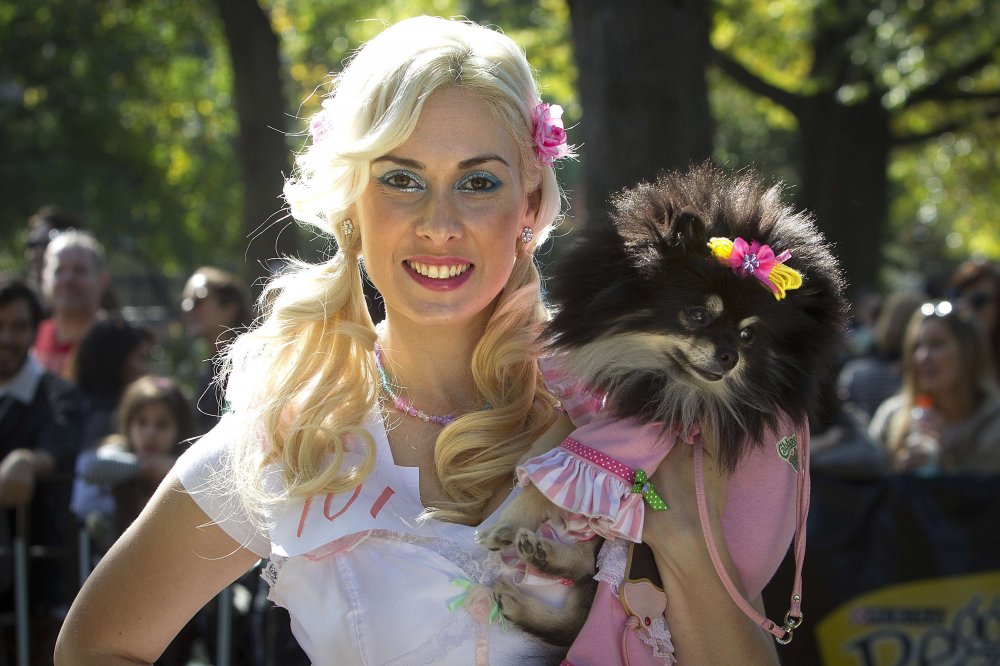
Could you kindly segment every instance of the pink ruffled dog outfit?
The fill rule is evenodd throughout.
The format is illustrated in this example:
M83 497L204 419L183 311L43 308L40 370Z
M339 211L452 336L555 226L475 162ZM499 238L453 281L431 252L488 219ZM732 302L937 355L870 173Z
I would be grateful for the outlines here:
M599 535L607 539L598 558L598 591L589 618L564 663L576 666L619 663L642 664L668 664L674 661L670 635L660 613L639 617L635 608L628 614L622 602L629 542L641 543L646 506L644 497L657 498L641 476L653 472L678 440L691 444L698 440L698 432L664 431L660 423L643 423L634 418L620 419L604 408L602 396L595 394L561 369L557 357L540 361L547 385L560 400L576 428L559 447L527 461L517 469L521 484L533 484L566 513L566 531L590 536ZM797 461L789 446L789 436L799 435L790 420L784 419L776 430L765 435L766 446L747 453L730 479L722 527L747 598L757 597L783 559L796 528ZM644 596L633 587L627 594ZM659 489L669 497L669 489Z

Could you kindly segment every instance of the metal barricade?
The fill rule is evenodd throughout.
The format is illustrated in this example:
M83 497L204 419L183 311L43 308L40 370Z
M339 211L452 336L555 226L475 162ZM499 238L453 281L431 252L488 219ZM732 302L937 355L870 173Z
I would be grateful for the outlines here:
M9 556L11 560L14 609L13 619L5 615L3 628L5 632L10 621L14 623L14 657L16 666L30 666L32 647L31 642L31 560L46 560L59 563L66 566L66 573L72 569L70 540L66 538L65 532L60 533L60 543L44 545L32 543L32 502L12 508L0 509L0 520L7 521L7 511L14 511L14 527L8 548L0 544L0 558ZM59 522L54 529L68 528L68 491L71 475L59 474L37 480L35 492L49 493L48 502L61 497L60 490L67 496L65 523L58 518L49 518ZM67 582L60 576L56 576L55 581L61 584ZM71 592L64 588L59 594ZM55 612L54 608L46 610Z
M12 541L14 568L16 659L17 666L28 666L30 657L29 642L29 632L28 595L29 591L28 570L28 510L26 505L21 505L16 508L16 529Z

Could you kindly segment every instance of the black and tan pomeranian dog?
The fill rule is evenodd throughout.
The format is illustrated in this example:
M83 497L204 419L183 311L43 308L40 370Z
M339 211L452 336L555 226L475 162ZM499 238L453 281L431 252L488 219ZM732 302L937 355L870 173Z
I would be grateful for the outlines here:
M718 440L719 464L731 473L746 453L764 445L761 434L774 430L780 417L804 424L817 404L821 383L829 378L844 326L843 276L831 248L808 213L797 212L782 200L782 186L768 186L749 170L732 176L706 162L685 172L671 172L618 194L612 200L612 225L591 224L554 266L547 287L554 314L545 333L545 342L567 370L604 399L604 408L620 419L633 418L667 428L709 427ZM524 595L517 587L499 580L493 592L506 618L552 643L569 645L584 622L594 593L595 555L600 538L569 545L541 537L535 530L558 511L534 485L527 485L479 541L494 551L512 546L521 558L546 573L576 581L569 600L559 611ZM535 446L526 459L544 453ZM614 449L602 451L615 458Z

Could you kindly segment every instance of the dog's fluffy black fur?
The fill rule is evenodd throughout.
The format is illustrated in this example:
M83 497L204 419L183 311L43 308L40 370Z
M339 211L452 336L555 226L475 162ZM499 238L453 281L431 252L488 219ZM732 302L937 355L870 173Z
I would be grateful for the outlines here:
M566 352L571 369L593 386L607 391L609 404L621 417L636 416L644 421L687 425L708 420L719 435L721 463L731 472L749 445L762 445L760 438L785 412L798 422L810 417L817 404L820 386L832 370L844 324L843 276L830 244L822 237L809 213L797 212L781 200L781 186L766 186L752 170L730 176L706 162L685 172L671 172L618 194L613 198L612 225L591 224L556 264L547 295L556 312L545 331L551 349ZM768 245L778 254L788 249L792 256L785 264L803 274L803 284L780 301L755 278L744 278L712 256L707 243L711 237L740 238Z

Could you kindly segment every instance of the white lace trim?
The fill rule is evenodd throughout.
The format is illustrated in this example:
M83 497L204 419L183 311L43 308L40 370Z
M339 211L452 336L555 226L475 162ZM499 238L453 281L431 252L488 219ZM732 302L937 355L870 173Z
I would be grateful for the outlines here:
M598 572L593 578L599 582L603 582L609 585L616 595L624 579L628 558L628 552L629 542L623 539L606 540L599 551L597 558Z
M484 585L491 585L500 574L502 564L497 553L485 549L477 543L467 543L453 541L438 537L430 537L398 532L388 530L378 529L368 531L368 535L372 537L398 541L424 547L443 557L462 570L469 580Z
M376 529L345 537L297 557L308 556L314 559L334 555L343 548L338 545L347 540L358 541L371 537L402 542L423 547L446 559L460 569L470 581L483 585L491 585L500 575L502 564L498 553L488 551L477 544L466 544L438 537L422 536L382 529ZM261 572L261 576L272 589L276 585L282 568L289 558L272 554Z
M276 583L282 567L288 558L274 554L273 553L262 568L260 575L268 585L269 587L273 587Z
M670 632L663 617L656 617L652 621L649 627L639 631L639 637L642 642L651 648L653 655L664 660L664 664L672 664L677 662L674 656L674 648Z

